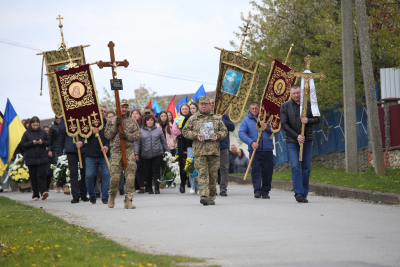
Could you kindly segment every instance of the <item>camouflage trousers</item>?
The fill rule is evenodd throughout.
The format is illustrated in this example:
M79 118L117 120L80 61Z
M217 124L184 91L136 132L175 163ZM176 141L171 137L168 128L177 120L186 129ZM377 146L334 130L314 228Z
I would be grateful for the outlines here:
M134 194L135 180L135 176L137 167L133 151L126 151L127 161L127 167L124 172L125 177L126 181L124 190L125 192L125 202L128 200L132 200ZM111 162L110 171L111 177L109 195L116 196L118 192L118 188L122 170L123 169L122 164L122 155L119 153L111 153Z
M208 200L213 201L216 196L216 183L218 176L218 170L220 166L220 156L200 156L194 158L194 166L198 173L198 181L199 193L200 197L207 197Z

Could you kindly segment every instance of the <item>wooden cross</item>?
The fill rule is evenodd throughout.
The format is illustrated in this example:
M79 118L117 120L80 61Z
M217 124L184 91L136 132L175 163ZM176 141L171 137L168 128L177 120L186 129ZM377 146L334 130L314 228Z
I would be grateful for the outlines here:
M128 67L129 63L126 59L123 61L115 61L114 49L115 45L111 40L108 44L108 46L110 51L110 55L111 61L108 62L98 61L97 66L101 69L104 67L111 67L112 73L112 77L113 79L117 79L117 72L116 67L119 66L123 66L126 68ZM117 116L120 118L121 122L123 121L122 116L120 104L119 91L114 89L116 106ZM123 168L127 168L127 163L125 145L125 140L120 138L121 148L122 162ZM123 124L119 125L119 132L123 132Z
M323 80L327 76L323 73L304 73L294 72L293 70L288 73L288 77L291 78L296 77L300 77L304 79L304 84L303 99L301 115L300 117L307 117L307 104L308 98L309 80L315 78ZM307 55L304 60L305 62L305 70L310 70L310 66L312 59L310 55ZM299 161L302 161L303 155L303 143L300 143L300 148ZM301 136L304 137L305 128L305 124L303 123L302 125Z

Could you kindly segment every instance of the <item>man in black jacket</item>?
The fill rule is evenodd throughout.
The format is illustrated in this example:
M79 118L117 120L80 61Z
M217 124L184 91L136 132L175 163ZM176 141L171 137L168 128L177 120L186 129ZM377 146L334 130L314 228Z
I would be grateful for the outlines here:
M67 135L65 125L63 117L60 122L59 129L60 136L59 139L59 152L61 156L64 152L67 156L68 164L70 171L71 189L71 193L73 198L71 201L72 204L79 203L79 199L85 202L88 202L86 185L85 180L85 155L86 147L83 138L79 137L79 142L75 142L75 138L73 138ZM79 161L77 148L80 148L81 152L82 160L82 169L78 165ZM79 176L78 171L81 177L81 181L79 181Z
M283 104L281 107L281 126L286 134L286 141L289 160L291 164L292 180L296 201L300 203L308 203L307 197L309 188L309 180L311 169L312 146L313 136L312 126L320 123L319 117L314 117L312 113L310 99L307 103L307 116L301 118L300 102L301 88L297 85L293 85L290 90L291 99ZM301 162L299 161L300 145L303 142L303 158ZM305 132L304 137L301 136L302 123L305 123Z
M107 163L104 157L103 152L107 154L107 158L110 158L109 147L109 140L105 138L104 133L106 125L106 121L103 117L103 127L99 132L99 129L95 127L93 129L93 134L88 138L86 146L86 154L85 152L86 160L86 185L89 195L89 199L92 204L96 204L96 196L94 186L98 168L100 168L102 176L102 192L101 196L103 204L108 204L108 194L110 183L110 172L108 168ZM97 135L99 135L103 144L103 149L101 149L99 141Z

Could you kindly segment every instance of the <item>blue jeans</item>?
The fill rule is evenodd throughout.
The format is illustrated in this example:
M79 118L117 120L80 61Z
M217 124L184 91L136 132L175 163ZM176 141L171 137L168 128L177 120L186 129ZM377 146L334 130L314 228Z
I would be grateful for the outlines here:
M254 194L268 195L271 188L271 184L273 172L273 151L257 151L254 157L253 161L251 165L251 172ZM251 158L253 151L250 151L249 156Z
M196 190L194 191L199 191L198 184L198 183L194 177L190 174L189 175L189 181L192 189ZM187 156L188 158L192 157L192 147L187 147Z
M94 179L97 174L97 169L100 168L102 176L102 193L101 198L104 199L108 199L109 197L109 193L108 193L110 185L110 172L104 157L86 157L86 179L85 177L87 192L88 190L89 196L95 197L94 180Z
M292 178L293 188L295 195L300 194L304 197L307 197L309 190L309 180L311 169L312 145L312 141L306 141L303 146L303 158L301 162L299 161L300 145L297 143L287 143L287 148L289 161L291 165Z

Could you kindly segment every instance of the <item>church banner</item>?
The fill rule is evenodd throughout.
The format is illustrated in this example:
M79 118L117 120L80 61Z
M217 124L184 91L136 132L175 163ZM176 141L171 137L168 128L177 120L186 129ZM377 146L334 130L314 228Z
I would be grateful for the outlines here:
M222 50L220 57L220 67L216 91L214 113L217 114L224 114L230 108L229 115L230 118L234 123L240 119L255 78L258 74L259 63L246 58L233 52Z
M280 109L283 103L289 100L290 96L290 90L291 86L295 84L298 78L292 76L291 78L287 73L296 71L294 70L275 59L272 63L271 68L266 86L263 95L261 99L260 108L259 119L257 123L257 128L261 130L262 124L267 123L271 126L271 131L275 133L280 131L281 126Z
M47 73L51 73L60 70L64 69L66 64L70 63L67 52L64 48L60 50L56 50L44 52L43 56L44 56L46 67ZM47 75L48 82L50 99L52 109L56 116L62 116L61 104L59 101L56 84L56 80L54 75ZM71 57L72 62L75 63L79 66L85 64L85 60L84 51L82 46L73 47L67 49Z
M56 87L62 112L66 126L67 134L72 137L79 135L84 138L88 138L92 133L92 128L96 126L100 130L104 127L96 89L91 69L88 64L66 70L55 71L55 75Z

